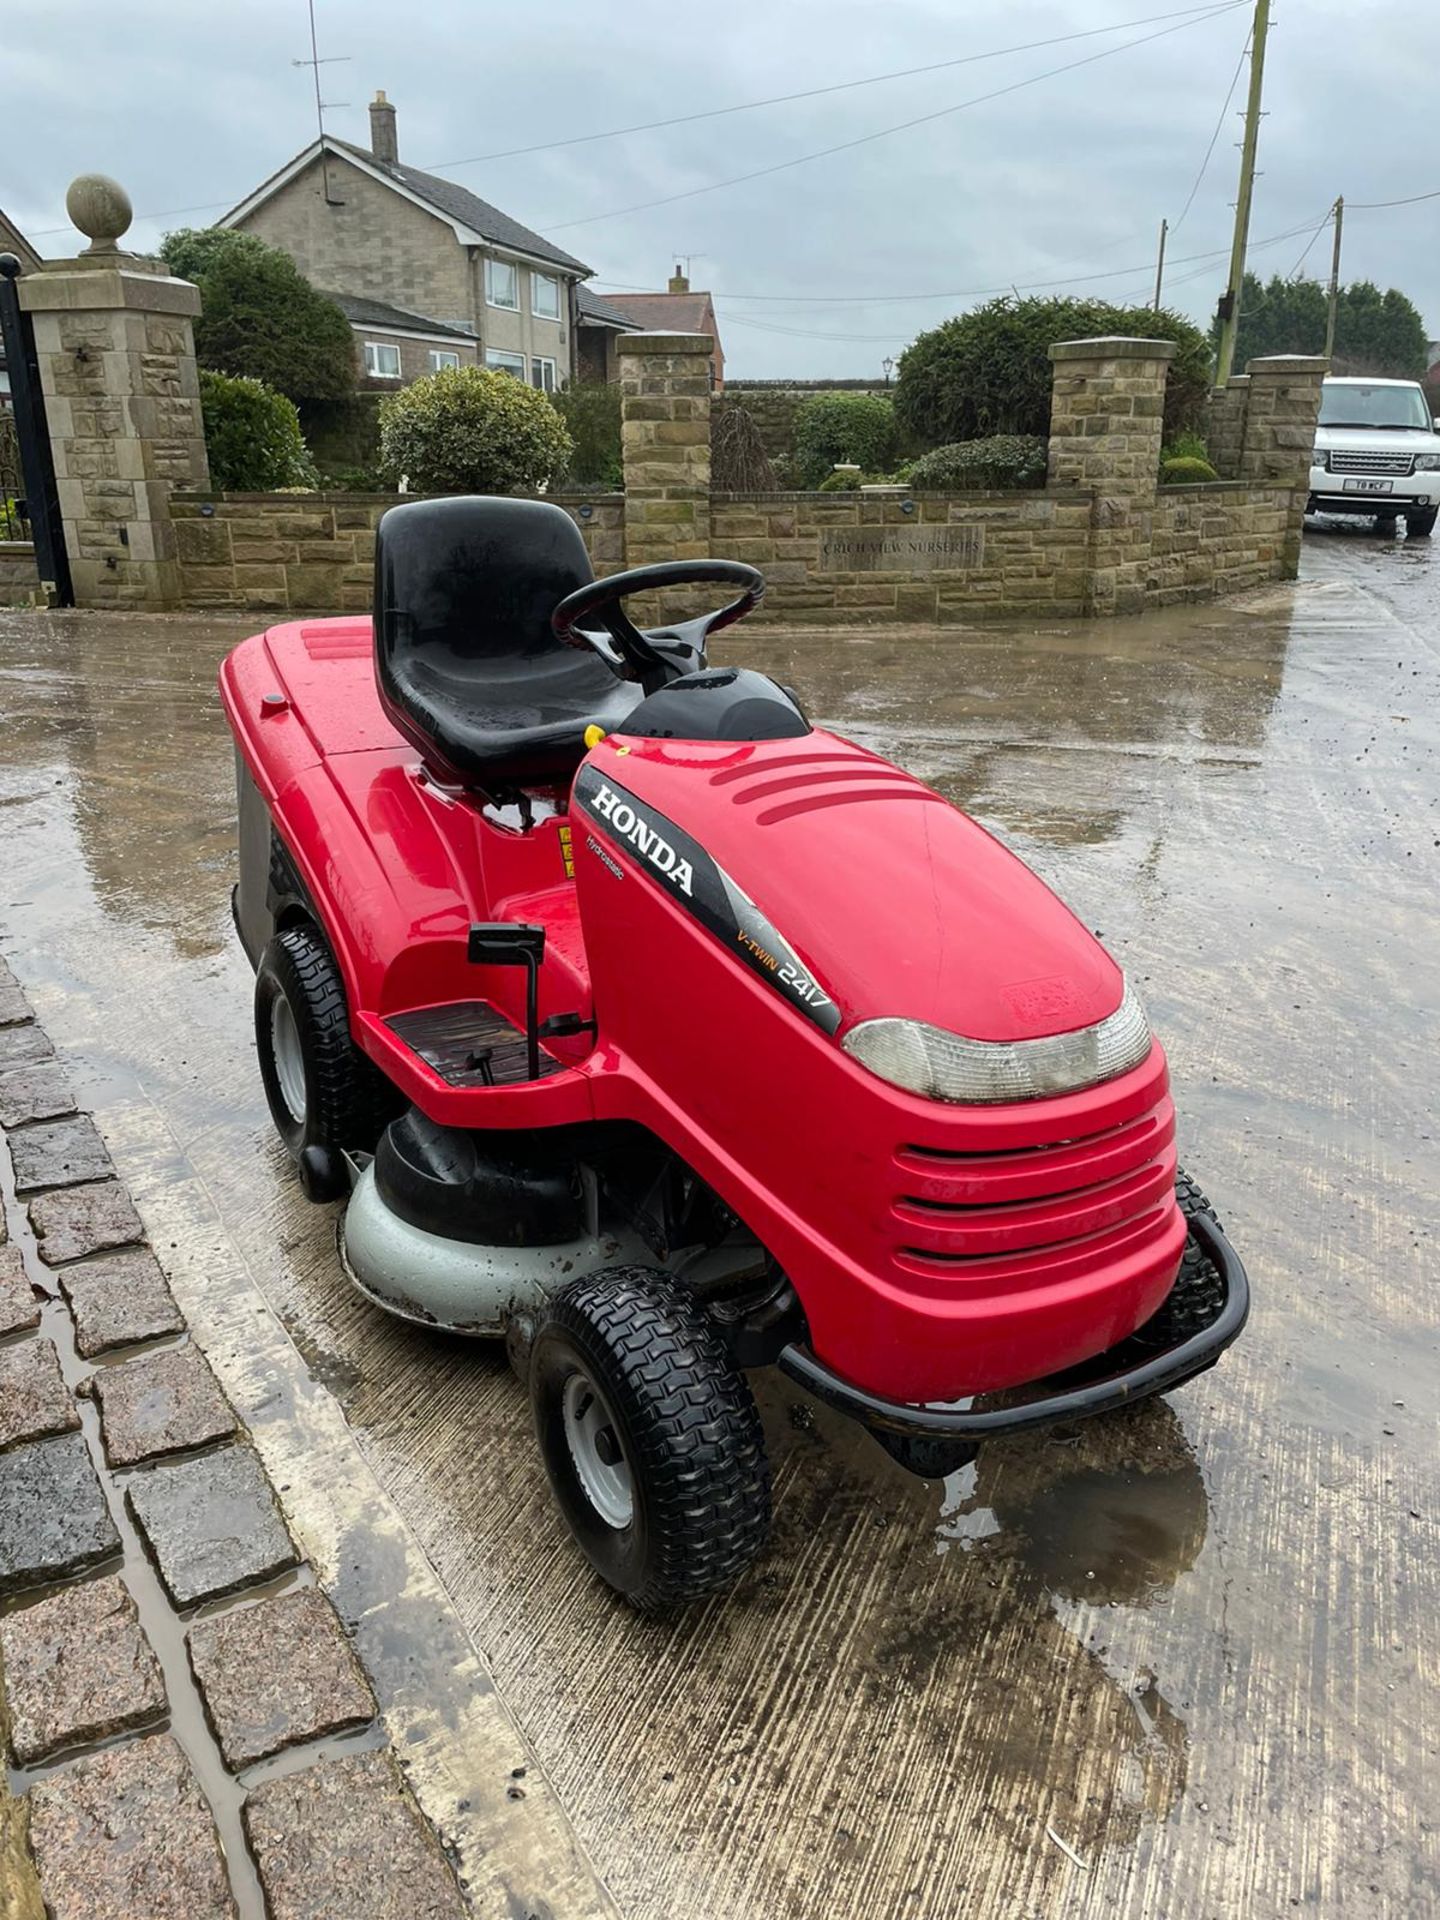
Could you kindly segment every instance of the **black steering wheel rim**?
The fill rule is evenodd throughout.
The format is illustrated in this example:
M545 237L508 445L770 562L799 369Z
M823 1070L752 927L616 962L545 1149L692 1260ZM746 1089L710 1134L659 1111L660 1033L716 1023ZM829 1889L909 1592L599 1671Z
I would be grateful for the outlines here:
M594 580L562 599L551 613L551 627L556 638L567 645L595 649L622 678L637 681L649 691L674 672L674 666L627 617L620 602L634 593L700 583L736 585L743 591L703 621L706 636L735 623L753 610L763 598L766 582L758 569L741 562L718 559L665 562L631 569ZM615 644L615 655L596 645L597 636L582 625L587 620L597 620Z

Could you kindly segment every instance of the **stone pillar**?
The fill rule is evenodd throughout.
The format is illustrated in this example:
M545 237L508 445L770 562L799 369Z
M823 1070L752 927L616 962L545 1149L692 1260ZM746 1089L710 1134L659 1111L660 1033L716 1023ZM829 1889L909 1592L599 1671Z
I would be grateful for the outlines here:
M1094 494L1087 611L1098 614L1138 611L1144 602L1158 480L1166 374L1176 346L1170 341L1122 337L1101 337L1053 344L1049 350L1053 372L1048 484L1089 488Z
M1293 578L1298 573L1311 458L1314 449L1322 383L1330 364L1324 356L1279 356L1248 361L1249 395L1237 477L1253 485L1289 489L1290 497L1282 546L1282 578Z
M1248 375L1232 375L1224 388L1213 389L1209 397L1207 411L1207 446L1210 463L1221 479L1237 479L1239 474L1249 390Z
M710 357L714 343L708 335L657 333L622 334L617 342L621 371L625 515L625 563L628 568L672 559L708 558L710 525Z
M162 262L121 253L114 243L129 225L129 204L121 188L97 175L74 182L66 200L72 219L95 243L76 259L48 260L18 283L22 305L32 318L76 605L165 608L179 596L174 536L168 504L172 487L204 489L209 481L192 328L201 298L193 284L172 277Z

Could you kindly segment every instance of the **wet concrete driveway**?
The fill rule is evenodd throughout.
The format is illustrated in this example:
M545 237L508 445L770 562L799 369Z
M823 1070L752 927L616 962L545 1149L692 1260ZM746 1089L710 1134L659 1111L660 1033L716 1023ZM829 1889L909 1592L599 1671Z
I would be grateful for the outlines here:
M758 1387L776 1466L777 1521L769 1555L735 1595L662 1626L640 1622L596 1587L550 1506L521 1393L496 1352L388 1322L347 1292L334 1259L332 1210L307 1207L271 1136L250 1046L248 969L228 924L235 824L229 744L212 688L217 660L242 628L200 620L0 614L0 939L109 1137L122 1177L189 1181L199 1234L220 1235L271 1302L433 1562L623 1912L634 1920L943 1916L1418 1915L1436 1911L1437 1589L1437 1145L1440 551L1345 527L1311 532L1301 585L1138 622L937 635L737 633L729 650L797 685L814 714L904 762L994 827L1069 898L1137 979L1170 1050L1186 1161L1214 1199L1250 1267L1258 1301L1248 1334L1216 1372L1133 1415L1000 1447L941 1486L908 1480L864 1437L767 1378Z

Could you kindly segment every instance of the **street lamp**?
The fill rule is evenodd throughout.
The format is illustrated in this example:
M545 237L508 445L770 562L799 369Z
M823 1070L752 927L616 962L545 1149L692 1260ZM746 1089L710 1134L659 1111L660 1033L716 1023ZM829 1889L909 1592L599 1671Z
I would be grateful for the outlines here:
M886 384L890 384L890 377L895 363L893 357L885 357L882 361L882 366Z

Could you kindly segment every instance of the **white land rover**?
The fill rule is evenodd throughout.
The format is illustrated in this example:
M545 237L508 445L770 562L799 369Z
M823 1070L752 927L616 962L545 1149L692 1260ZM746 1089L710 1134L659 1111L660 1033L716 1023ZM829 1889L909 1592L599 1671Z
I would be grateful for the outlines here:
M1432 419L1424 391L1418 383L1406 380L1338 377L1324 380L1309 486L1308 511L1372 515L1391 526L1403 514L1408 536L1428 536L1435 526L1440 505L1440 420Z

